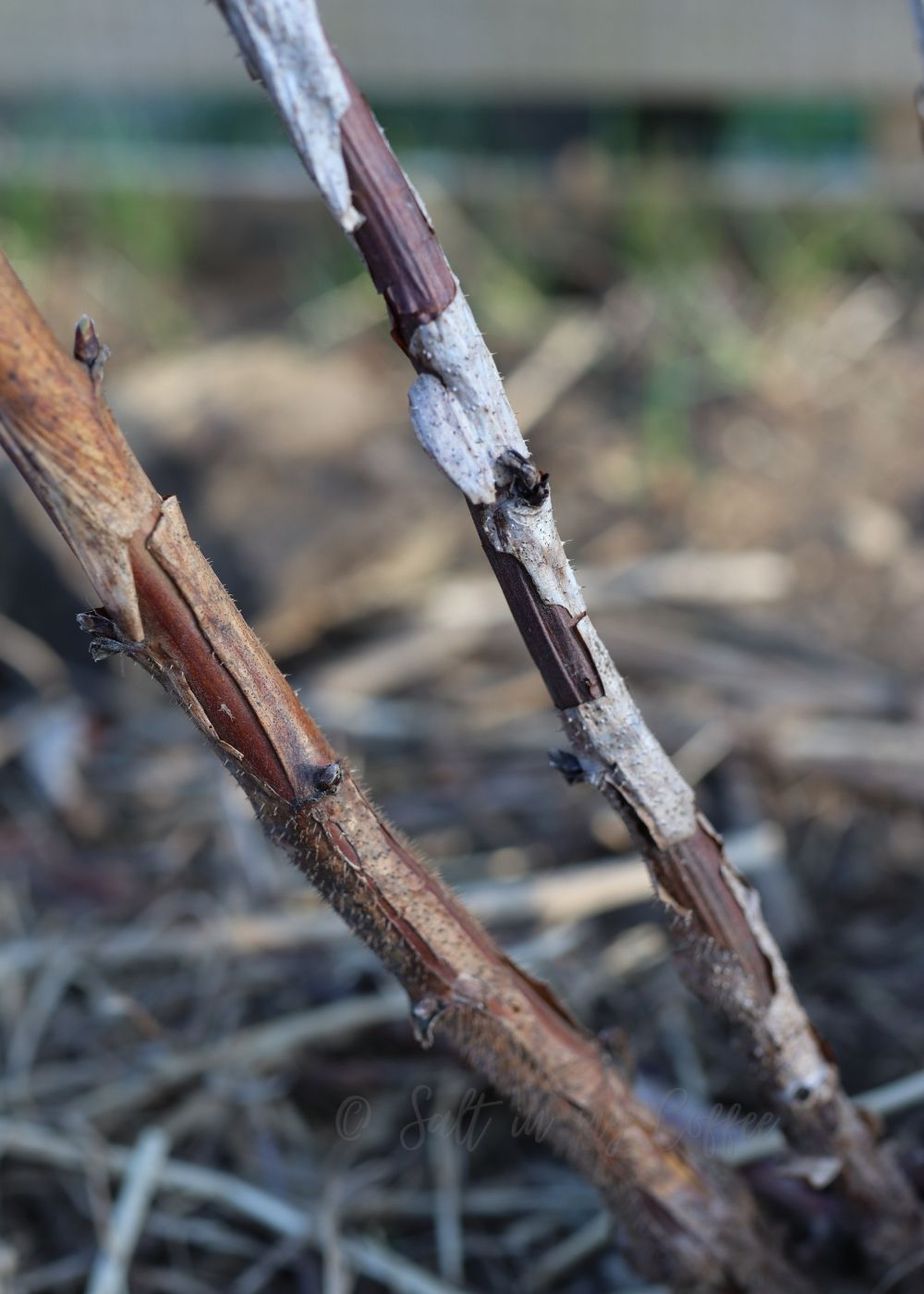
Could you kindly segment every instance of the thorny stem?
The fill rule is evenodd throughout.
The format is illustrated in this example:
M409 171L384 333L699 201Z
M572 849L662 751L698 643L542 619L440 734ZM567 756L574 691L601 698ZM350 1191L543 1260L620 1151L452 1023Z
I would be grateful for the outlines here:
M530 653L559 712L575 754L567 769L597 786L627 823L647 860L657 893L667 909L675 959L689 986L744 1035L765 1092L792 1143L801 1153L831 1159L863 1244L877 1262L886 1263L921 1246L924 1235L921 1208L891 1151L847 1098L831 1053L813 1028L792 987L785 962L762 917L757 895L729 864L720 839L696 808L692 794L646 726L589 617L553 520L547 478L533 464L491 357L426 214L363 98L327 44L314 0L217 0L253 76L262 81L339 224L353 237L388 308L395 338L420 375L410 391L411 416L419 440L466 498L482 544Z
M706 1164L634 1096L626 1077L545 986L511 963L462 904L379 814L298 700L189 536L177 502L156 494L103 402L95 364L102 353L89 320L78 325L75 360L62 354L20 282L0 253L0 441L78 557L105 606L80 618L95 658L122 652L142 665L184 709L247 793L263 826L408 990L417 1034L426 1045L436 1027L598 1186L623 1221L631 1254L641 1273L683 1289L760 1294L798 1289L741 1182Z

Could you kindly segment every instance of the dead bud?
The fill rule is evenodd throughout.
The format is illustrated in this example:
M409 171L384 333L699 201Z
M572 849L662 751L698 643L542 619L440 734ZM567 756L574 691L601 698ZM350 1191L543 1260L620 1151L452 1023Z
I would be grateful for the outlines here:
M425 1049L431 1047L434 1041L434 1028L438 1020L448 1008L448 1004L431 995L426 995L413 1004L411 1012L412 1025L416 1041Z
M542 472L537 468L530 458L513 449L508 449L497 458L498 483L507 487L516 498L533 507L539 507L549 496L548 473Z
M98 663L113 655L124 654L133 655L142 649L144 644L127 639L117 625L100 610L86 613L78 613L77 618L78 628L92 636L89 646L89 653L94 663Z
M100 341L94 322L90 316L82 315L76 325L73 352L75 359L86 367L94 383L102 382L105 363L111 353L109 348Z
M100 634L117 637L118 631L114 623L101 609L88 612L77 613L76 619L79 629L87 634Z
M611 1060L615 1063L630 1082L634 1080L635 1066L630 1040L626 1031L618 1026L612 1025L606 1027L597 1033L599 1043Z
M342 766L337 761L319 768L315 774L314 781L318 795L324 795L333 794L341 784L343 773Z
M568 784L572 785L586 780L586 775L580 760L570 751L560 749L547 752L550 766L560 772Z

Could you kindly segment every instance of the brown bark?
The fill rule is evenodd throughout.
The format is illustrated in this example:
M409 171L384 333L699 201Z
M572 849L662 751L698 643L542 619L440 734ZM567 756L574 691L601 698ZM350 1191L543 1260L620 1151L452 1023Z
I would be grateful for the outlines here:
M297 699L189 536L176 499L159 497L129 449L102 398L93 325L81 320L73 360L60 351L7 261L0 255L0 440L82 563L105 607L80 617L96 659L119 652L139 662L185 710L245 790L269 836L283 846L355 931L399 978L411 997L414 1025L425 1044L437 1027L596 1184L620 1215L634 1259L642 1273L682 1288L722 1291L780 1291L798 1288L765 1232L744 1184L705 1164L634 1097L624 1076L548 990L511 963L454 895L380 816Z
M648 862L658 895L667 908L675 959L686 981L701 998L743 1033L768 1098L792 1143L803 1154L833 1157L840 1165L837 1185L852 1209L860 1238L876 1261L888 1264L922 1246L924 1221L919 1203L891 1152L845 1095L833 1057L811 1024L792 987L785 962L763 919L756 894L728 863L719 837L695 808L693 796L646 727L590 619L552 518L547 479L532 462L490 356L422 207L363 98L328 46L313 0L217 0L254 76L264 82L299 152L340 224L353 236L387 305L395 338L420 374L410 393L412 419L421 442L467 499L480 539L529 651L559 711L576 756L568 769L596 785L628 824Z

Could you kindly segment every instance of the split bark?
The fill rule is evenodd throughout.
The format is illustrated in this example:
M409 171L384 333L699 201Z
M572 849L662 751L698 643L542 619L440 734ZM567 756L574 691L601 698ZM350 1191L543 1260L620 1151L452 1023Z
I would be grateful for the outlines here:
M25 290L0 253L0 441L84 566L105 608L79 617L95 659L119 653L139 662L183 708L245 790L268 835L284 847L344 919L398 977L410 995L415 1030L426 1046L436 1027L596 1184L621 1217L635 1263L646 1276L685 1289L767 1292L798 1289L742 1184L700 1159L633 1096L628 1080L548 990L509 961L462 904L380 816L285 681L192 540L175 498L160 498L129 449L100 394L102 350L89 319L78 324L74 361L60 351Z
M429 218L362 97L327 43L314 0L217 0L252 75L263 83L334 216L357 245L388 308L395 338L419 374L410 391L411 422L422 445L465 497L487 556L526 644L558 710L573 750L557 761L566 776L595 784L626 821L646 858L657 895L667 909L675 959L686 982L702 999L744 1034L767 1097L799 1153L833 1160L839 1167L837 1181L868 1252L884 1265L919 1248L924 1240L924 1214L893 1154L845 1095L834 1058L810 1022L794 991L784 959L763 920L755 891L727 862L719 837L696 807L693 795L647 727L593 625L554 523L547 477L533 464L489 351L432 229Z

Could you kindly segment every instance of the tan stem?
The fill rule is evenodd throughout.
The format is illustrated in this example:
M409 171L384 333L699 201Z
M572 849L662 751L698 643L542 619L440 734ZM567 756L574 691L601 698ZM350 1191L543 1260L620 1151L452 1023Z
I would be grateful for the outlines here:
M437 1027L577 1164L620 1213L633 1257L642 1273L684 1289L766 1291L794 1288L742 1185L703 1163L634 1096L624 1076L546 988L511 963L453 894L376 811L298 700L189 536L176 499L161 499L133 457L101 396L98 363L87 357L87 340L96 339L88 320L78 330L78 360L63 355L8 262L0 254L0 440L84 566L105 607L81 618L96 657L120 652L138 661L179 702L246 791L264 827L407 988L418 1035L426 1044Z

